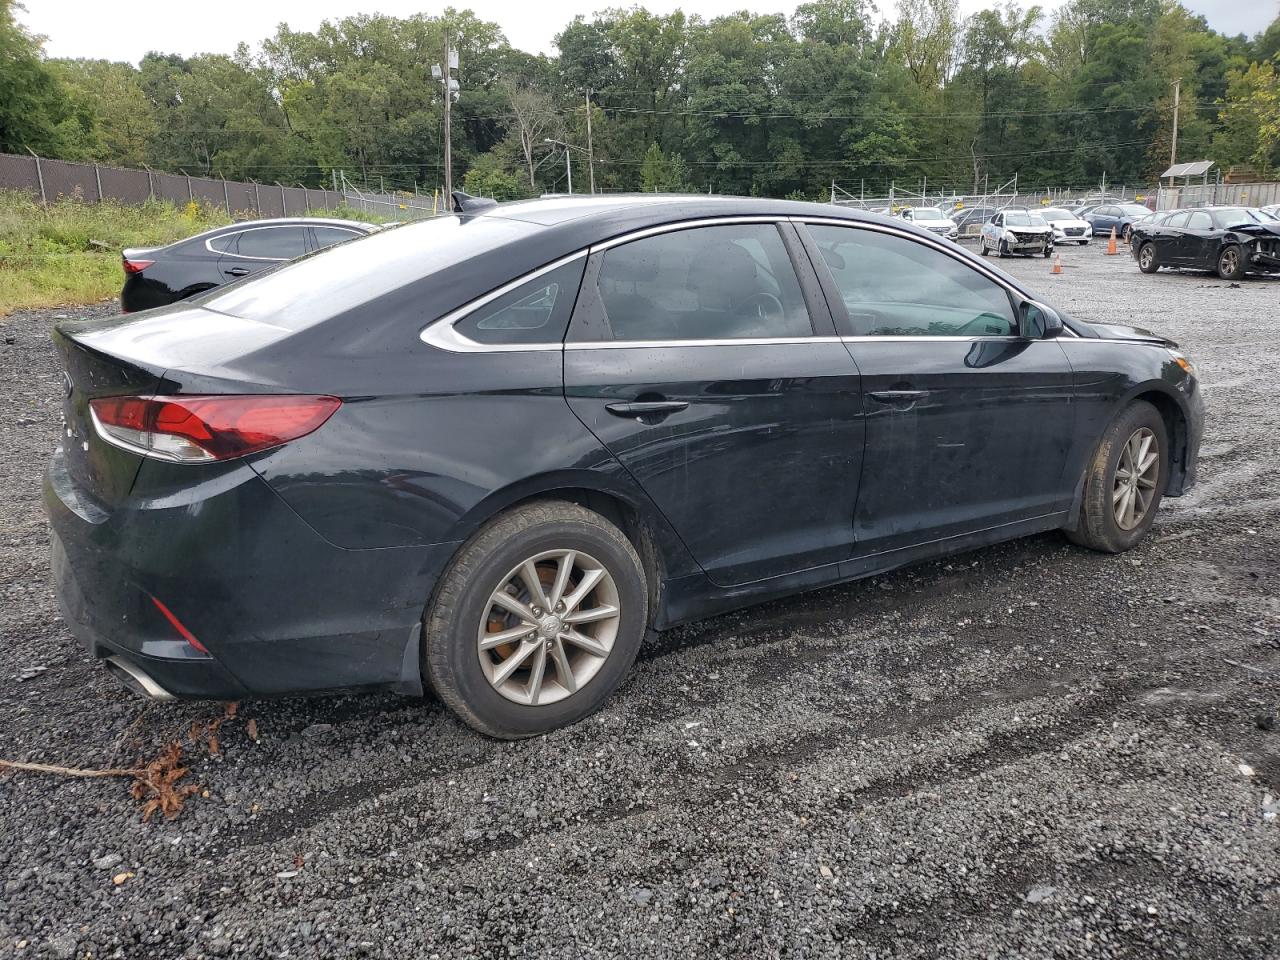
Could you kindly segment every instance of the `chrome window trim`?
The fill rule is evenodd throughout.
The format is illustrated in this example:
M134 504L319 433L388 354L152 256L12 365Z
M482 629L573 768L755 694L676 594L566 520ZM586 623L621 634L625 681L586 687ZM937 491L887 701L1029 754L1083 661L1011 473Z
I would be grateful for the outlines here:
M805 337L751 338L695 339L591 341L568 342L564 345L566 350L635 349L659 349L688 347L768 346L841 342L843 338L828 336L811 336Z
M583 249L527 273L473 300L430 323L420 331L420 338L424 343L447 351L462 353L491 352L529 352L563 350L564 346L563 340L546 343L506 344L483 344L468 338L456 330L456 324L487 304L501 297L522 285L567 264L586 257L590 249Z
M269 262L285 262L296 258L280 257L261 257L245 255L217 249L210 246L213 240L231 236L237 236L244 233L265 230L300 229L304 231L309 228L309 225L290 224L272 224L260 226L251 226L212 238L207 239L205 243L206 249L215 254L232 256L241 259ZM301 256L307 253L305 235L304 238L304 250ZM357 231L350 231L355 235L359 235ZM347 229L338 227L337 229Z
M1029 339L1020 336L1004 337L982 336L819 336L797 337L558 342L521 344L482 344L459 333L455 325L480 308L522 285L566 264L635 240L688 229L743 223L781 223L814 224L867 229L920 242L939 251L990 279L1002 288L1040 307L1046 306L983 267L956 255L953 241L920 236L891 226L856 220L810 216L748 214L710 217L668 223L640 229L598 242L520 276L427 324L418 335L425 344L447 351L458 353L487 353L536 352L556 350L651 349L680 347L785 345L801 343L912 342L970 342L982 340L1019 341ZM1078 334L1065 327L1061 338L1079 338Z

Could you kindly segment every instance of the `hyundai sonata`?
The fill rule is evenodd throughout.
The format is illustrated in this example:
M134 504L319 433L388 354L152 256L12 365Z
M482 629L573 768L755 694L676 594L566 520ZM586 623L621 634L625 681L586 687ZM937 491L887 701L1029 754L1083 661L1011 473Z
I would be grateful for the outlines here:
M1084 323L1058 312L1000 269L909 223L830 206L754 199L615 196L534 201L488 207L375 233L181 304L107 321L65 322L54 333L65 367L65 431L44 485L58 595L70 629L133 688L153 697L235 698L357 688L435 693L476 729L499 737L527 737L594 712L624 679L646 633L777 596L886 571L910 562L1056 528L1095 550L1123 552L1146 536L1163 496L1179 496L1193 483L1202 428L1201 393L1193 366L1167 338L1132 328Z

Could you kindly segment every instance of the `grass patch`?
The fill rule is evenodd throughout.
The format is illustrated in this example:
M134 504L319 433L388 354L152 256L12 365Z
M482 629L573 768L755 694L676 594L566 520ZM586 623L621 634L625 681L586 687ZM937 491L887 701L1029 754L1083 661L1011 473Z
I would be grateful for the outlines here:
M26 193L0 190L0 317L16 309L88 303L118 295L123 279L119 253L124 247L163 245L231 221L221 209L190 202L181 208L167 202L153 200L135 207L112 202L90 203L68 197L44 206Z

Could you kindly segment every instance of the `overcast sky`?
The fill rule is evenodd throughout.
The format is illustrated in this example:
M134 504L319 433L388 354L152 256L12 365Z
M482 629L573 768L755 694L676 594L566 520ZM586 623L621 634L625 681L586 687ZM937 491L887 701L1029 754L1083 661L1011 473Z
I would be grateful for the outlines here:
M99 58L137 62L149 49L188 55L202 52L231 53L240 40L254 46L274 32L277 24L285 21L296 30L313 30L322 20L375 11L403 17L418 12L438 13L445 3L426 5L420 0L238 0L196 5L188 0L167 3L127 4L97 0L22 0L28 10L17 15L31 31L47 37L46 51L50 56ZM472 9L478 16L499 23L513 46L532 52L554 53L553 38L575 15L629 3L585 0L454 0L455 7ZM1183 0L1191 10L1205 15L1211 27L1228 34L1260 32L1280 11L1280 0ZM651 0L643 5L656 13L681 8L708 18L742 9L791 12L800 0ZM983 0L960 0L965 14L989 5ZM1047 9L1056 6L1059 0L1040 0ZM881 0L881 10L889 8L893 0Z

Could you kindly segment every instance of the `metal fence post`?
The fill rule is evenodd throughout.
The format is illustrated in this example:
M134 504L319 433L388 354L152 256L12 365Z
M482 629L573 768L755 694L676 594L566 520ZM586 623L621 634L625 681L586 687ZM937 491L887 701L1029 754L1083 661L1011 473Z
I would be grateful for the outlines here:
M228 216L232 214L231 206L229 196L229 191L227 181L225 177L222 177L224 188L224 201Z
M193 190L192 185L192 181L190 175L186 175L188 190L189 202L193 202L194 198Z
M155 200L155 195L153 179L153 172L150 167L144 164L144 168L147 170L148 186L148 200Z
M95 180L97 191L97 198L98 202L102 202L104 198L103 195L99 164L95 163L94 166Z
M285 188L279 181L275 181L280 188L280 190L282 209L282 216L288 216L287 203Z
M37 177L42 204L47 204L47 199L41 164L40 157L27 147L28 152L31 154L35 161Z
M261 205L259 193L259 186L257 182L253 181L254 185L255 207L255 211L260 217L261 213Z
M306 187L302 184L302 188L304 191L304 213L311 209L310 205L308 192Z

